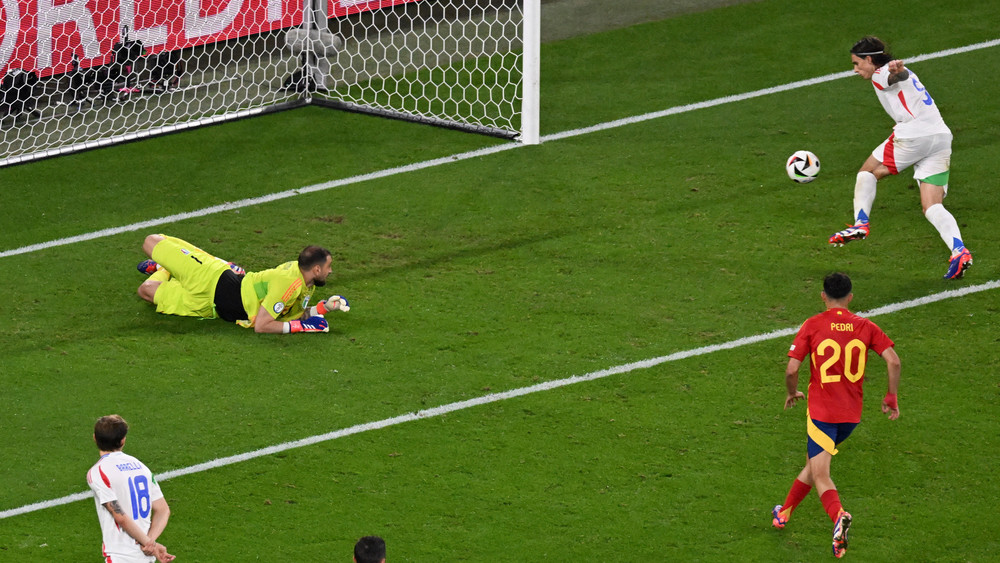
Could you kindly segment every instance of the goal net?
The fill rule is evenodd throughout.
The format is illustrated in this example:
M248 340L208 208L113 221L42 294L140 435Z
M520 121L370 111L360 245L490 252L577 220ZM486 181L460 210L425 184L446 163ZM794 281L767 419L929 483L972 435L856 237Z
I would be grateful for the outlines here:
M314 104L463 129L530 143L538 143L538 54L539 0L67 0L0 0L0 78L0 166L18 163L268 112Z

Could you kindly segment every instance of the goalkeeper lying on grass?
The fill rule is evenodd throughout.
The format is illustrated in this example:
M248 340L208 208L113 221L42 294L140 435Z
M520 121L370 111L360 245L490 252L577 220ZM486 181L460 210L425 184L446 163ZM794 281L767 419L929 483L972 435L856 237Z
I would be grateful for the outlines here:
M328 321L322 316L334 310L349 311L348 300L335 295L311 307L309 303L316 287L323 287L331 271L332 256L328 250L317 246L307 246L300 254L297 261L290 261L268 270L246 273L241 267L216 257L181 239L160 234L146 236L142 249L151 258L139 263L138 270L150 277L138 287L138 296L155 305L157 312L173 315L221 319L254 329L258 333L328 332Z

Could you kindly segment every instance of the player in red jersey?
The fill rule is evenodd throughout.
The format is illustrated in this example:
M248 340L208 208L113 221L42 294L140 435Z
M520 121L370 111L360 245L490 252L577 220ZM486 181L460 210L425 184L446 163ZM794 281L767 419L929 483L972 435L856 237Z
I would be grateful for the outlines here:
M833 552L836 557L841 558L847 549L847 534L852 518L842 507L837 489L830 476L831 459L837 452L837 446L849 436L861 419L865 370L868 351L872 350L886 361L888 373L888 390L882 402L882 410L891 421L899 417L897 393L901 369L893 341L873 322L850 312L847 307L853 297L851 279L843 273L834 273L826 276L821 296L827 310L810 318L800 328L788 353L789 359L786 371L787 394L784 407L788 409L807 396L797 389L799 368L806 356L811 356L807 408L808 459L791 488L783 505L776 505L772 512L772 526L783 528L797 505L815 488L826 511L834 523Z

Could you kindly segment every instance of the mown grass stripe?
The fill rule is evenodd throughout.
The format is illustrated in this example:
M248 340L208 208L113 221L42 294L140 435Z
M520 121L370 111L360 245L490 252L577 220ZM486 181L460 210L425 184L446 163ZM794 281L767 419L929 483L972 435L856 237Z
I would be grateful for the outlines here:
M794 335L799 327L787 328L679 352L664 356L616 366L582 375L549 381L530 386L492 394L409 413L386 419L356 425L346 428L227 457L220 458L191 466L156 474L157 481L162 481L249 461L258 458L366 432L373 431L409 422L436 417L454 412L579 383L597 380L680 360ZM941 301L999 288L1000 279L985 283L946 291L877 308L870 311L857 313L861 316L870 317L889 314ZM0 511L0 519L8 518L91 498L93 493L85 491L16 508Z

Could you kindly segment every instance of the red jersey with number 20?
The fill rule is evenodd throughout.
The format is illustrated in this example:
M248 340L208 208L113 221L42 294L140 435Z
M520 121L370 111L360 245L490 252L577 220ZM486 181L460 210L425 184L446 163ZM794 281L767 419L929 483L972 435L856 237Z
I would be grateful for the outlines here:
M809 318L800 328L788 353L789 357L802 361L811 354L810 368L811 376L807 394L809 418L830 423L858 423L861 419L863 400L863 385L867 358L869 349L880 355L887 349L894 346L894 342L874 323L843 308L833 308Z

